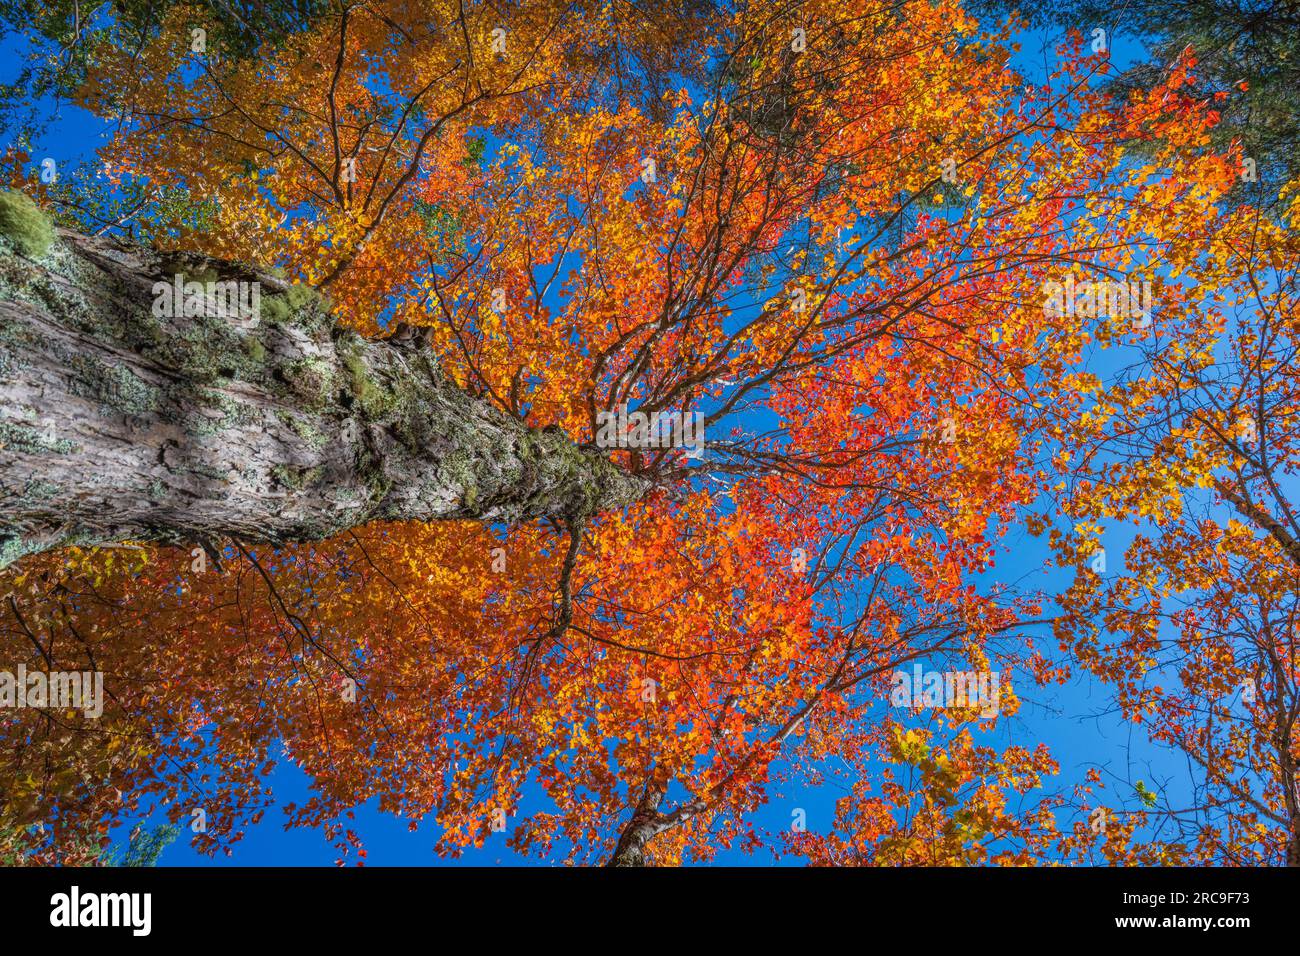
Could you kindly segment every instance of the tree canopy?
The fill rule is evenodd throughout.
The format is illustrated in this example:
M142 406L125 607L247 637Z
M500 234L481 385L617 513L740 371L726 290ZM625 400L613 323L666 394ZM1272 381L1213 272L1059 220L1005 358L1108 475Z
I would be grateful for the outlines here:
M1064 36L1052 74L1033 79L1014 66L1018 24L974 17L953 0L666 4L340 0L317 3L7 3L0 10L32 43L31 103L53 92L107 124L94 164L42 178L31 124L5 157L6 205L0 206L0 666L104 674L103 715L29 706L0 721L0 849L38 862L98 860L112 828L161 805L200 850L227 853L277 802L267 774L284 759L306 772L314 791L285 821L324 829L345 860L365 859L352 819L361 804L436 825L435 850L450 857L501 832L520 854L579 863L682 864L735 848L791 855L816 864L1300 863L1295 602L1300 592L1300 520L1294 505L1297 192L1287 165L1222 130L1241 100L1190 40L1161 71L1119 86L1088 22ZM1097 680L1124 719L1190 762L1192 785L1177 798L993 735L1034 694L1084 673ZM149 313L149 282L172 275L260 282L260 322L241 325ZM784 787L842 784L833 824L771 831L754 818ZM605 442L601 424L632 413L700 424L703 440ZM997 579L1028 535L1048 543L1060 588ZM925 670L942 692L898 702L900 677ZM1243 196L1248 158L1268 174Z

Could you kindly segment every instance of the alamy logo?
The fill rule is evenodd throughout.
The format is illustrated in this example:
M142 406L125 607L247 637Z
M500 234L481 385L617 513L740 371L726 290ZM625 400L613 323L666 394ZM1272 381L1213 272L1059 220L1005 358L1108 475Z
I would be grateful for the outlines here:
M638 449L687 448L693 458L702 454L704 447L704 413L698 411L689 413L669 412L656 412L648 414L639 411L629 412L625 403L616 412L602 411L597 414L596 445L601 448Z
M154 283L152 290L154 297L152 312L155 317L211 317L229 320L244 328L256 327L260 318L260 283L230 280L222 281L186 281L184 275L176 274L171 282L162 281Z
M1152 286L1150 280L1134 281L1105 281L1076 283L1073 275L1067 275L1064 282L1048 281L1042 286L1045 297L1043 308L1045 316L1052 317L1077 316L1087 318L1128 318L1133 320L1135 327L1144 328L1150 324L1152 305Z
M103 714L103 672L27 671L26 666L19 664L17 674L7 671L0 671L0 708L46 708L58 710L74 709L83 711L86 717L96 719Z
M69 893L56 893L51 898L50 925L56 927L131 927L135 936L148 936L151 931L151 893L80 893L78 886L73 885Z
M995 671L956 671L950 672L926 671L917 663L912 672L898 671L891 676L892 689L890 699L893 706L912 708L978 708L981 716L987 719L996 716L1000 710L1000 674Z

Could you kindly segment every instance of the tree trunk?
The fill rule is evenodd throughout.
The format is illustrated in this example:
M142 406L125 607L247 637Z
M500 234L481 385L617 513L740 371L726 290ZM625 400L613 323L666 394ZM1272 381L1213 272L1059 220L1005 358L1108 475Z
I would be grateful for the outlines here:
M654 782L652 777L645 790L628 823L621 832L614 852L606 863L607 867L645 867L645 850L650 841L668 827L659 811L667 788Z
M334 325L317 293L245 266L188 254L165 254L115 240L61 231L47 253L31 259L0 234L0 568L23 556L59 546L134 541L209 543L225 537L275 544L324 538L371 520L519 520L550 516L576 518L623 506L647 492L648 482L624 471L597 452L579 447L557 428L536 429L459 388L442 373L431 350L417 337L369 341ZM228 280L260 290L259 311L224 308L216 294ZM191 282L191 316L170 317L160 304L168 287Z

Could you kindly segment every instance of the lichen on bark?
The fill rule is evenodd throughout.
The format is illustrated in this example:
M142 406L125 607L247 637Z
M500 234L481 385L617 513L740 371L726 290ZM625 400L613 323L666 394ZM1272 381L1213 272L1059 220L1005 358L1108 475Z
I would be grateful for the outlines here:
M320 539L371 520L475 520L511 522L549 516L577 518L624 506L648 491L648 482L624 471L596 450L581 448L559 429L531 429L516 417L455 386L425 346L365 339L332 323L322 296L263 270L185 253L161 253L133 244L60 230L41 256L32 259L0 233L0 567L31 553L63 545L139 540L173 543L231 538L272 543ZM152 289L178 275L261 283L261 319L155 314ZM58 492L44 497L25 492L38 480Z

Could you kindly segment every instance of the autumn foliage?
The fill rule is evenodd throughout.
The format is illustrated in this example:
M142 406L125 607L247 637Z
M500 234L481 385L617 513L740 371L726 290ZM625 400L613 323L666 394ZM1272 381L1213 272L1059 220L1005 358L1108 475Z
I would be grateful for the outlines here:
M351 818L363 803L433 827L435 850L450 857L503 829L512 848L541 861L691 863L734 848L825 864L1300 863L1296 614L1300 592L1295 291L1300 194L1288 186L1280 220L1243 195L1241 154L1210 149L1218 104L1197 94L1194 51L1170 68L1164 85L1122 102L1100 91L1108 56L1072 34L1049 78L1027 79L1012 66L1015 26L980 24L955 2L641 5L531 2L485 6L427 2L337 3L254 56L192 51L193 9L173 4L138 50L103 40L77 91L78 105L113 122L94 187L65 191L31 182L22 155L9 156L10 179L83 229L107 217L151 242L274 267L327 293L336 320L372 337L417 327L457 384L528 421L594 443L598 414L623 407L705 415L708 450L612 450L655 489L636 505L592 519L523 525L369 524L322 543L266 548L225 541L223 555L130 545L28 557L0 575L0 663L105 673L104 717L24 709L0 721L0 847L34 861L93 862L112 828L162 806L177 823L204 808L200 850L237 853L241 832L267 814L324 830L348 862L365 858ZM1086 673L1131 724L1191 762L1191 805L1088 769L1045 745L999 735L1031 697ZM918 663L935 670L1001 674L995 707L900 708L891 702L892 674ZM1045 285L1147 280L1157 307L1145 318L1045 309ZM833 823L773 832L755 814L793 788L840 786ZM1053 586L998 576L1035 535L1050 549ZM284 808L266 776L287 759L311 777L312 798ZM140 196L129 216L112 196Z

